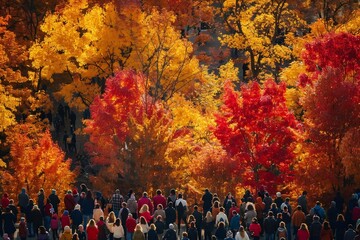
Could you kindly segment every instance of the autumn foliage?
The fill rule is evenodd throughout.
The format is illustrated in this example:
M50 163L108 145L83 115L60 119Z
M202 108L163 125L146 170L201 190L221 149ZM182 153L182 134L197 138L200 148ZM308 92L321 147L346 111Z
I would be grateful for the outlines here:
M40 188L44 189L46 194L50 194L51 189L57 189L61 198L64 194L63 190L70 189L75 180L76 175L76 171L70 170L71 160L65 158L65 154L57 144L53 142L52 138L49 131L42 132L41 125L35 125L32 123L26 123L15 126L9 140L11 147L10 153L11 160L6 169L0 170L1 179L1 183L3 187L10 195L15 196L19 193L24 186L31 197L35 198Z
M216 117L216 126L214 130L214 134L220 141L228 155L226 165L231 165L231 174L238 176L238 182L248 187L258 189L263 185L270 191L274 191L276 186L285 184L291 180L293 176L292 166L294 158L294 150L296 138L296 133L298 130L298 124L293 115L286 106L284 97L285 89L285 84L278 85L272 80L267 80L264 84L263 90L258 83L251 83L242 87L240 94L233 90L229 83L225 88L223 99L224 103Z

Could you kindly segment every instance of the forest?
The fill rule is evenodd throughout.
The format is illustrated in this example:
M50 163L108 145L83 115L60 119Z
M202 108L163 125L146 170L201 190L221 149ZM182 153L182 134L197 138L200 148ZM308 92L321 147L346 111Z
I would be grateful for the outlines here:
M358 1L348 0L123 0L22 0L12 1L0 0L0 191L16 195L23 186L34 197L40 188L66 190L82 181L107 194L120 187L124 192L131 188L138 191L176 188L197 195L206 187L219 194L237 193L264 188L272 194L279 191L295 197L306 189L310 199L316 197L329 198L340 192L346 197L359 187L360 141L360 12ZM72 116L71 125L67 120Z

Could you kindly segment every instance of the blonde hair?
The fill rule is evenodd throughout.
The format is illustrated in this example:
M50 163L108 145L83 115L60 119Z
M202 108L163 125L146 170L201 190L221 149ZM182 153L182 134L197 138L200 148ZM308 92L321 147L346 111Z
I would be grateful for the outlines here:
M146 204L144 204L139 211L139 213L141 213L149 211L149 206Z
M156 228L155 224L151 224L150 227L151 229L156 230Z
M94 219L90 219L87 225L87 227L96 227L96 224Z
M139 231L139 229L142 233L142 228L140 224L137 224L135 227L135 231Z
M116 220L115 213L112 211L111 211L108 216L107 218L107 222L110 223L114 223Z

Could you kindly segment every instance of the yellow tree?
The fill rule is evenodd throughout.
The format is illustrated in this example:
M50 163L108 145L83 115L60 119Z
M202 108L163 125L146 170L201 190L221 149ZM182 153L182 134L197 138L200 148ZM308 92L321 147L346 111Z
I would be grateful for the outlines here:
M38 70L34 78L43 78L53 80L60 79L65 82L70 82L71 87L62 90L60 95L72 95L67 97L75 102L76 98L80 99L84 106L88 106L92 101L95 95L104 90L106 78L113 75L115 71L125 68L132 68L143 72L147 78L147 91L152 94L154 100L170 98L174 92L181 91L185 92L192 87L200 72L197 59L192 56L192 47L190 43L180 37L180 33L172 25L176 17L171 13L164 10L160 12L154 10L150 13L143 12L139 7L132 6L119 8L112 3L90 6L87 1L71 1L60 11L50 14L45 20L40 29L45 33L45 38L32 46L30 50L30 57L33 61L33 66ZM58 79L55 74L62 74Z
M297 31L302 28L305 24L299 16L297 11L290 7L288 0L275 0L277 1L267 0L256 1L250 0L226 0L221 2L220 12L225 24L226 31L221 37L221 42L225 45L233 49L237 52L238 58L243 58L243 62L249 63L249 70L246 77L263 79L266 76L271 76L278 80L280 70L284 66L292 59L291 43L288 43L286 38L288 33Z

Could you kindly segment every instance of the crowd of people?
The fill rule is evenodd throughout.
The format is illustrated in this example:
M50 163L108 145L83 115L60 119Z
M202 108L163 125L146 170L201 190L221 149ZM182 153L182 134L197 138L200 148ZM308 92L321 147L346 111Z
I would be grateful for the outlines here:
M41 188L36 199L30 199L24 187L18 196L16 202L4 192L1 202L0 232L4 240L14 239L14 234L18 228L18 236L20 240L34 238L40 240L52 239L69 240L73 239L104 240L175 240L179 239L186 240L259 240L260 238L268 240L345 240L360 239L360 193L354 193L347 204L339 193L331 203L329 208L325 210L320 202L311 207L307 205L307 194L306 190L296 201L291 202L289 198L284 199L281 193L277 192L273 199L263 188L254 196L248 189L239 201L230 193L221 200L218 195L206 189L202 197L201 206L194 205L190 206L181 194L172 189L167 197L159 189L152 198L145 191L137 200L135 194L131 189L124 197L118 188L108 200L99 192L92 192L85 184L81 184L79 189L68 190L61 202L54 188L47 198ZM63 209L58 208L63 205Z

